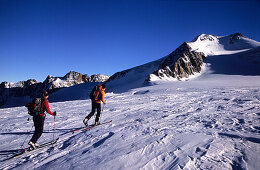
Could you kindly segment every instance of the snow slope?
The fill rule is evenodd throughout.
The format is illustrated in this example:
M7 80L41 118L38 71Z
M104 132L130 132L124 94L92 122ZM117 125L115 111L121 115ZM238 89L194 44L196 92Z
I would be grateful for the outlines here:
M61 137L57 144L53 147L43 149L12 160L4 160L17 152L24 140L26 140L24 147L32 134L32 121L26 122L28 116L24 107L1 109L0 120L0 162L0 169L132 169L235 169L259 169L260 137L260 76L246 76L211 74L211 76L201 77L192 81L182 82L156 82L156 85L133 89L127 92L118 94L110 93L106 95L107 104L102 115L102 121L114 120L112 123L96 127L89 131L82 131L72 134L72 130L83 125L82 120L91 110L90 100L82 100L50 103L51 110L56 110L58 114L56 118L54 135ZM53 139L53 118L48 114L45 123L45 130L39 141L41 143ZM90 122L94 121L93 117Z
M117 73L113 75L112 78L113 78L114 75L114 79L111 79L111 77L110 77L110 81L106 82L108 89L110 92L114 92L118 93L125 92L131 89L141 87L145 85L145 80L148 78L149 74L156 70L165 57L162 58L157 60L143 65L139 66L126 70Z
M208 69L212 71L215 74L236 75L244 75L259 76L260 74L260 46L243 52L234 53L234 54L212 56L208 56L204 61L206 64Z

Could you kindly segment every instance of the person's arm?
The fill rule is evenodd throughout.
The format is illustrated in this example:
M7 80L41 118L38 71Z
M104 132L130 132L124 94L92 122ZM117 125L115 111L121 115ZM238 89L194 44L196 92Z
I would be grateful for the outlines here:
M44 107L45 105L46 112L52 115L54 115L54 113L50 111L49 104L48 100L44 100L46 101L43 101Z
M105 104L106 104L106 102L104 98L105 96L105 92L103 91L101 91L102 97L101 101Z

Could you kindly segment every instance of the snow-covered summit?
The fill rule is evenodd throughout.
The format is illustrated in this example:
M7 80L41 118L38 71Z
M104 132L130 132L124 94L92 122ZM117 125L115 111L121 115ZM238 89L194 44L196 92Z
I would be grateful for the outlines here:
M196 38L191 41L191 42L202 41L216 41L218 37L213 35L203 34L200 35L196 37Z
M205 34L202 34L198 36L192 41L187 44L192 48L193 51L198 52L202 52L207 56L211 55L215 55L232 54L240 52L260 46L260 42L250 39L246 37L240 33L237 33L226 36L217 36Z

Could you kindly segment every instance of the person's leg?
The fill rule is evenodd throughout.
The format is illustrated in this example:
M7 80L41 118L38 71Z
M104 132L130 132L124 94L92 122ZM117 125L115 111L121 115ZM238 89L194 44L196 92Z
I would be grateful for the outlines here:
M89 112L88 116L85 117L87 118L84 118L89 120L94 114L95 112L95 102L92 102L92 109L90 113Z
M33 143L36 143L38 139L39 139L42 134L44 126L44 121L45 117L44 117L40 115L38 116L33 117L34 124L35 128L34 134L31 139L30 141Z
M87 126L88 126L87 121L94 115L96 107L95 106L95 102L92 102L92 108L91 112L87 115L83 121L83 123Z
M100 122L99 123L101 111L101 103L96 103L97 113L95 121L95 124L99 124Z

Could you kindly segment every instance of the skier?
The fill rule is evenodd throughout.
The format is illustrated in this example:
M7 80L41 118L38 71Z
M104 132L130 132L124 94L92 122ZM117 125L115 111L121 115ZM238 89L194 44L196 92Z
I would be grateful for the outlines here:
M96 109L97 111L97 112L95 120L95 125L99 125L100 124L100 120L98 119L100 119L101 109L101 100L104 104L105 106L106 102L105 99L104 101L106 85L104 84L100 85L97 85L95 86L90 94L90 98L92 102L92 109L88 116L87 115L83 121L83 122L87 127L88 125L87 121L94 115L95 111Z
M41 109L40 113L35 116L33 116L33 120L35 129L34 133L28 144L34 149L40 146L38 143L36 143L38 139L39 139L42 134L44 125L45 115L46 117L45 111L50 114L54 116L56 116L56 111L52 112L50 111L48 99L49 95L47 91L45 91L42 93L41 100Z

